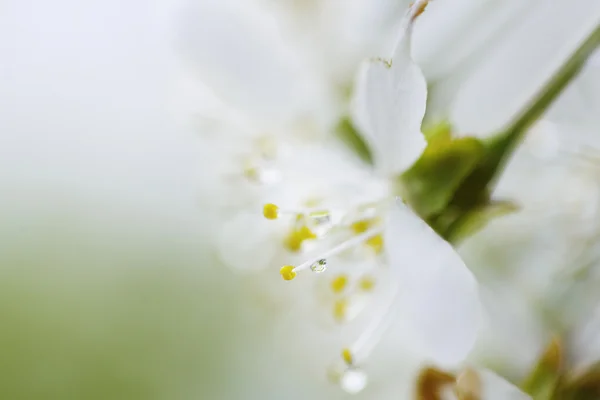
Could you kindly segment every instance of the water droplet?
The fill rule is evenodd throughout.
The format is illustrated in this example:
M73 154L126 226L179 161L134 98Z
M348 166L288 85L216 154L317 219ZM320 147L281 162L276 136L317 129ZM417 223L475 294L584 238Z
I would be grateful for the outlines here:
M313 211L308 214L309 219L308 221L312 230L319 236L322 236L328 233L328 232L333 226L332 216L330 212L326 210L319 211Z
M311 265L310 268L313 272L317 273L321 273L325 271L327 268L327 263L326 259L321 259Z
M322 225L329 224L331 221L331 214L327 211L314 211L309 214L309 215L313 220L316 225Z
M360 392L366 387L368 380L367 376L364 372L359 369L355 368L350 368L343 372L343 373L339 380L339 384L343 390L350 394L355 394Z

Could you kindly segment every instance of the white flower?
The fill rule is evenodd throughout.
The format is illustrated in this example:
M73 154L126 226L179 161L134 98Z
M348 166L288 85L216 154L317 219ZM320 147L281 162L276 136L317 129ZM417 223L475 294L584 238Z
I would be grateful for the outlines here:
M521 390L493 372L486 369L474 369L468 368L458 376L456 384L456 394L459 400L468 399L503 400L525 400L532 398L521 391Z
M252 270L269 268L272 275L277 269L285 280L297 280L293 283L280 283L280 290L288 292L284 302L286 313L302 312L302 305L315 302L321 309L324 303L330 311L328 320L348 325L345 344L339 347L339 362L333 373L348 392L359 391L366 383L365 376L359 369L390 327L400 325L403 337L412 343L414 351L441 365L455 365L465 358L475 341L480 313L477 286L473 277L451 246L401 202L394 200L394 179L419 157L426 144L420 128L425 109L426 85L420 70L411 60L410 44L413 21L423 10L427 1L418 1L410 8L401 25L399 38L391 60L378 59L366 62L357 78L353 108L355 119L373 150L375 168L345 154L334 140L326 139L328 131L311 137L325 137L319 141L306 139L306 135L279 135L268 140L272 153L257 147L259 157L264 164L258 176L270 169L278 175L273 181L260 179L254 182L260 189L248 204L256 206L241 212L232 212L220 235L220 252L223 260L235 268ZM317 296L309 302L305 291L297 292L293 285L309 285L311 278L298 275L311 270L316 273L334 274L330 279L317 281ZM258 220L256 203L264 203L263 216L273 221ZM240 176L254 178L242 170Z
M479 367L467 366L454 373L431 367L422 368L418 374L415 393L412 398L419 399L470 400L480 399L491 400L525 400L531 398L521 390L493 372L487 369Z
M575 310L579 318L571 329L568 341L568 351L570 358L569 362L572 369L571 374L573 378L586 374L591 369L596 371L600 365L600 341L599 337L600 329L600 308L597 304L598 300L597 296L593 295L584 300L596 303L594 308L583 313L579 310ZM597 286L599 277L595 276L590 279L594 280Z
M519 212L497 220L461 245L460 253L472 268L482 288L482 299L489 317L485 319L473 356L511 379L520 379L531 370L552 334L564 335L572 348L568 353L574 360L569 368L581 369L580 365L597 357L587 332L593 331L596 318L591 307L598 302L598 218L600 214L600 142L597 137L597 107L600 102L600 92L593 90L597 80L598 67L590 63L558 100L543 120L538 122L506 167L495 191L495 196L515 201L520 207Z
M600 22L600 3L592 0L576 0L565 2L538 0L525 1L517 0L448 0L432 2L420 25L416 26L414 56L416 61L422 68L431 88L428 106L428 120L434 123L442 119L449 119L458 135L473 135L486 137L497 132L520 111L525 108L530 100L561 63L570 56L580 43Z
M369 55L379 54L381 38L389 35L402 9L401 2L386 0L369 1L365 0L335 0L324 2L279 2L263 0L205 0L190 4L181 20L180 44L181 50L195 76L200 75L217 97L251 117L256 127L280 132L289 126L290 122L307 121L321 125L338 121L340 111L344 111L347 92L358 64ZM307 30L304 18L309 19L311 29Z

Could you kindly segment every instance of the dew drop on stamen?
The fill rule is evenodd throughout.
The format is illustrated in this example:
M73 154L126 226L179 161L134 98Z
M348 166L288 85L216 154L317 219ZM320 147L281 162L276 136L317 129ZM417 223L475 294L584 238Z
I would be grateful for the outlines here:
M313 219L313 220L316 225L325 225L330 223L331 221L331 216L328 211L323 211L321 212L313 212L308 215Z
M308 214L308 222L311 228L318 236L322 236L326 234L333 227L334 223L331 213L328 211L314 211Z
M313 272L317 273L321 273L327 270L327 263L326 259L320 259L311 265L310 268Z

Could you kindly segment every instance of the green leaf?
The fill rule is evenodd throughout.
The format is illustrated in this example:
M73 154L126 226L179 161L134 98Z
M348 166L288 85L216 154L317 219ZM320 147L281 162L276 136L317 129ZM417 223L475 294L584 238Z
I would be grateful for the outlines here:
M478 206L466 212L462 215L454 220L445 230L445 238L453 244L457 244L468 237L473 235L485 227L493 219L507 215L514 212L518 211L518 207L515 203L508 201L491 201L487 204Z
M364 161L369 164L373 165L373 156L367 144L363 139L358 131L354 126L349 118L346 117L341 119L337 126L335 131L337 136L341 141Z
M445 120L435 124L428 124L427 126L423 127L422 132L428 142L431 142L432 140L441 139L443 138L449 140L451 137L452 127L449 121Z
M533 400L550 400L557 399L556 394L560 381L563 353L561 344L557 338L554 338L547 347L537 364L529 375L521 385L521 389L532 397Z
M600 24L579 46L576 50L545 84L529 103L503 131L486 142L486 153L485 162L481 164L467 180L457 195L457 201L467 204L471 201L470 205L485 198L490 192L508 160L529 129L546 111L554 102L571 81L577 76L585 63L590 56L600 44Z
M424 152L411 168L404 172L399 179L399 193L422 218L426 219L443 211L453 198L456 191L481 160L485 153L483 143L477 139L469 137L454 139L442 134L431 138Z

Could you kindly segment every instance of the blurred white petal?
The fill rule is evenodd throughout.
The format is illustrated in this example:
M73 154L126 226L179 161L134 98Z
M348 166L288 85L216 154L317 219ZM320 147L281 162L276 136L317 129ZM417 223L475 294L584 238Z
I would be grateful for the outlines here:
M217 248L220 259L229 267L237 271L246 272L252 272L269 267L273 258L276 254L278 241L276 225L264 219L260 213L248 213L250 212L237 215L223 225L218 233L218 239Z
M425 80L419 68L410 58L410 26L401 34L391 63L379 59L366 62L361 69L358 76L355 89L353 108L354 119L373 152L376 165L380 171L391 176L404 170L415 162L427 145L420 129L426 107L427 89Z
M575 328L572 336L570 339L570 351L572 360L574 373L585 373L587 369L600 362L600 306L596 306L590 315L581 316L581 321Z
M434 81L457 72L457 68L479 56L482 51L493 50L493 44L506 33L510 26L520 19L524 12L541 0L484 0L480 1L466 0L445 0L443 1L433 1L428 5L427 10L420 18L415 27L413 55L415 59L423 70L427 78Z
M484 136L495 133L511 120L518 112L524 108L534 95L554 72L577 47L580 43L600 22L600 2L591 2L587 0L575 0L568 2L541 2L530 10L525 18L511 30L505 31L503 39L490 54L478 63L458 90L450 112L451 120L456 124L458 133Z
M481 309L479 299L477 282L450 244L437 235L430 227L403 204L397 203L391 211L385 234L387 254L390 265L395 270L401 291L399 308L409 319L406 324L408 328L413 330L414 336L420 340L423 348L433 360L443 365L457 363L463 360L474 345L479 326Z
M492 363L496 370L511 379L517 379L528 373L531 366L542 351L547 339L547 334L532 301L524 294L522 289L508 284L499 273L477 276L481 289L481 298L485 312L474 350L470 353L470 359L483 363ZM481 266L484 271L498 267L488 262ZM491 282L495 284L493 288L489 288L485 285ZM483 263L480 258L479 263Z
M285 19L285 24L294 34L296 52L305 52L303 58L312 59L312 64L319 73L326 77L327 84L337 85L338 89L348 87L355 75L357 66L366 58L388 53L395 43L394 33L404 11L409 4L409 0L330 0L326 1L262 0L280 12L280 18Z
M579 76L568 86L554 105L548 111L547 118L556 123L573 128L578 131L587 131L587 137L580 137L585 141L589 142L597 138L597 130L600 125L600 114L596 111L600 109L600 62L594 59L589 62ZM597 50L595 58L600 58L600 52ZM572 141L570 134L566 141Z
M408 0L332 0L323 2L322 16L324 29L322 39L331 41L323 50L327 53L321 56L329 65L323 67L331 70L332 79L352 79L360 62L367 58L389 53L395 42L394 32L409 2Z
M486 369L468 369L457 378L457 391L464 394L464 399L472 398L486 400L527 400L532 398L524 393L518 388L491 371Z
M287 41L277 18L253 2L233 0L205 0L188 6L181 18L179 41L184 55L190 62L200 79L204 80L222 99L264 121L284 121L306 111L310 99L314 101L315 84L312 80L301 57Z

